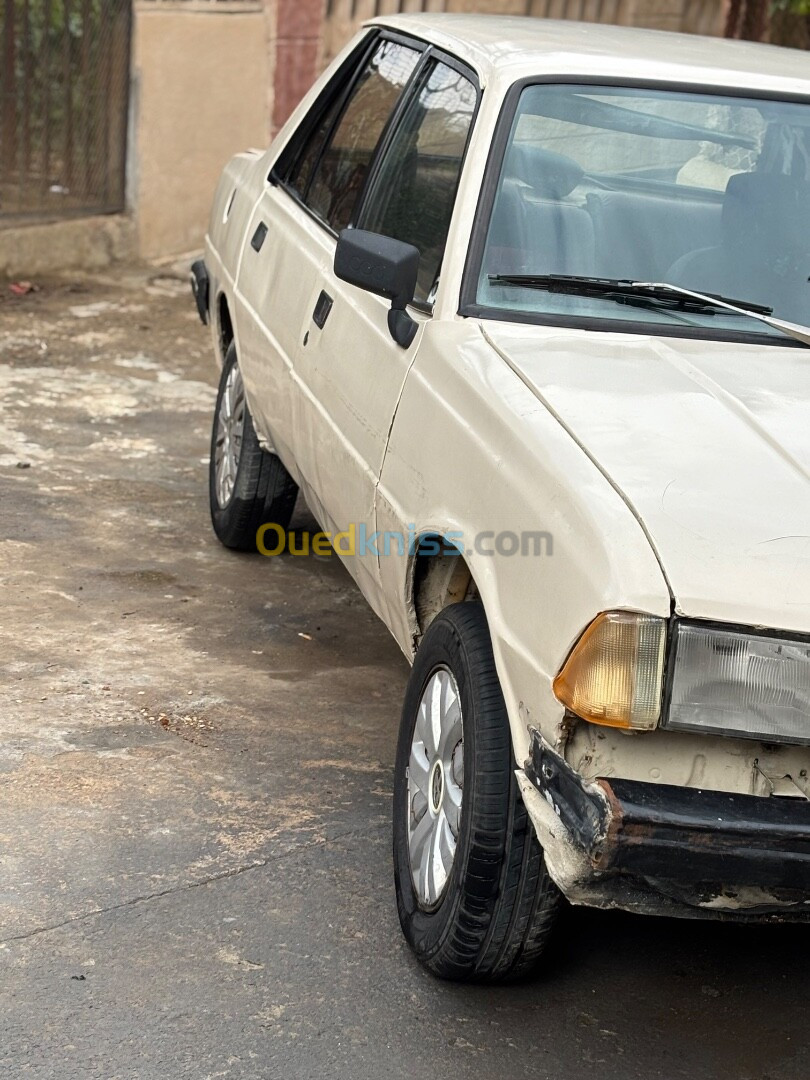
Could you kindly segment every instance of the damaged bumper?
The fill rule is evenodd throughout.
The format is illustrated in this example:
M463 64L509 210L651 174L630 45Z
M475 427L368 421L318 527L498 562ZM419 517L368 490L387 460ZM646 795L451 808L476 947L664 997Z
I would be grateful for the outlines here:
M651 913L715 917L800 919L810 917L810 801L731 794L611 778L588 784L534 731L529 759L517 777L546 855L549 871L572 902Z

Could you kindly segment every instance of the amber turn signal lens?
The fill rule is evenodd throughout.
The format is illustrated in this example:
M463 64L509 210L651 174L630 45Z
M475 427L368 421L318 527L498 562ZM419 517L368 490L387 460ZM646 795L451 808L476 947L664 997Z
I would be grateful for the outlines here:
M553 684L554 693L559 701L574 714L592 723L625 729L652 730L660 720L667 623L663 618L629 612L608 612L599 615L585 630Z

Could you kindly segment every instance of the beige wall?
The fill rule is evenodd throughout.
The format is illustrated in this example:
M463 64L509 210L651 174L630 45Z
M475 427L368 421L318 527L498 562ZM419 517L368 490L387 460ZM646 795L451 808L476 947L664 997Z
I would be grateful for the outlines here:
M238 12L223 13L182 5L136 2L133 53L133 96L129 195L137 229L139 254L145 259L199 248L206 230L214 189L225 161L237 151L267 144L270 75L266 17L259 4L244 3Z

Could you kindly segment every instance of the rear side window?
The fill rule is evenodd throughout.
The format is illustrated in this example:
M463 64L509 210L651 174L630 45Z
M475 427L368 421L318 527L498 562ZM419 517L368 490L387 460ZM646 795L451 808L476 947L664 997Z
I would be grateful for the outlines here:
M315 170L322 154L326 141L339 113L342 99L338 96L324 114L316 127L310 135L288 176L288 184L299 196L302 200L306 200L306 195Z
M477 101L477 92L471 81L458 71L443 62L437 62L426 70L407 105L384 154L362 213L361 227L415 245L421 254L416 301L428 300L438 277L446 243L464 156Z
M403 91L421 58L421 51L384 39L376 48L357 79L347 100L336 101L328 108L304 145L288 177L288 184L311 210L336 232L348 225L379 141Z

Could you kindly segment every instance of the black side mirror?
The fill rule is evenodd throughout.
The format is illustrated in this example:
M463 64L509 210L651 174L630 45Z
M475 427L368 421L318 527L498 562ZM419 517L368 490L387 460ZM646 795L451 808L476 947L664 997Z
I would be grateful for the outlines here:
M382 235L360 229L344 229L339 235L334 264L334 270L337 277L353 285L389 299L392 305L388 317L388 327L393 338L402 348L408 348L413 341L418 325L408 314L406 307L413 299L416 288L420 254L416 247Z

